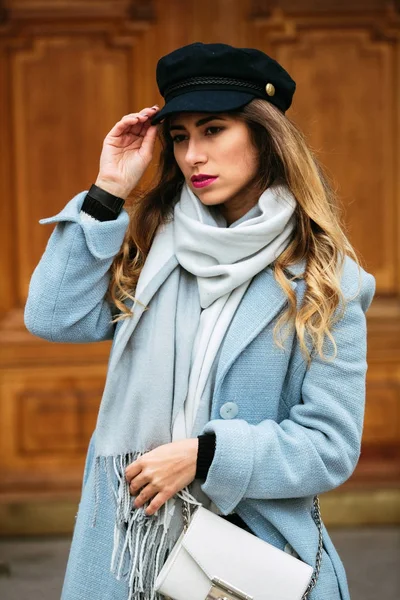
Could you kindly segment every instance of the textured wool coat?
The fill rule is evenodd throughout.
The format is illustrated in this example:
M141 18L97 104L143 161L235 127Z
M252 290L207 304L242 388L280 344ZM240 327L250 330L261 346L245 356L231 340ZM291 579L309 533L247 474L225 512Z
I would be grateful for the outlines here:
M271 269L267 268L254 277L233 319L222 346L217 372L210 419L203 431L216 433L215 455L202 489L223 513L237 512L257 536L282 550L293 549L303 561L314 567L318 544L318 531L311 514L313 496L337 488L350 477L359 459L365 406L366 346L366 313L375 292L375 278L362 269L360 291L347 305L345 314L332 330L337 346L337 358L327 363L315 355L308 371L295 336L289 335L283 351L274 343L272 333L277 318L287 306L287 300ZM112 309L104 298L109 280L109 268L121 245L128 223L128 215L124 210L114 222L80 221L79 211L85 195L82 191L59 214L40 222L57 223L43 256L32 277L25 312L25 325L34 334L54 342L91 342L115 338L116 329L111 323ZM114 509L113 499L108 495L105 473L100 473L99 504L96 526L92 527L94 492L93 464L95 431L91 439L86 460L81 497L63 589L62 600L126 600L128 587L124 580L117 581L109 571L113 541ZM310 595L310 600L350 600L344 566L324 526L324 546L321 570L317 585ZM353 260L347 257L341 283L346 298L357 294L358 271ZM296 279L290 282L300 304L305 288L303 262L289 268ZM325 349L329 354L332 349L328 343Z

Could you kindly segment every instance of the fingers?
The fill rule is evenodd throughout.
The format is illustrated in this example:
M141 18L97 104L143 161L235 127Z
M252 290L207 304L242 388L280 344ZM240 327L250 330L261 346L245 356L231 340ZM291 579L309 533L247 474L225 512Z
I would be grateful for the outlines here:
M144 115L151 115L156 114L154 113L161 109L159 109L158 105L154 105L151 107L146 107L140 110L139 112L135 113L130 113L126 115L125 116L121 118L128 117Z
M161 492L159 492L153 499L148 506L145 511L146 515L150 516L151 515L155 514L161 507L171 496Z
M134 504L135 507L138 508L142 507L146 502L151 501L145 510L146 515L149 516L155 514L172 496L172 494L167 494L165 491L163 492L158 491L155 487L150 484L148 484L140 493L136 498Z
M115 125L109 133L109 135L117 136L124 132L127 128L133 125L137 125L139 123L144 123L150 118L151 118L160 110L158 106L154 106L149 108L144 108L138 113L131 113L123 116L119 122Z
M130 483L132 479L136 477L142 470L142 463L140 462L140 458L139 458L126 467L125 472L125 477L128 483Z
M160 486L149 481L149 476L141 473L130 482L130 491L131 495L136 495L134 506L138 508L142 507L146 502L151 501L145 511L147 515L153 515L168 499L172 497L174 492L166 488L160 491ZM140 490L139 494L136 493Z
M157 104L152 107L147 107L136 113L130 113L126 115L124 115L121 119L121 121L125 119L131 120L133 118L141 118L151 116L151 117L156 114L156 112L160 110Z
M150 480L148 476L146 476L142 471L141 473L133 478L130 479L129 487L130 491L131 494L134 495L144 486L150 482Z
M147 153L150 157L152 154L157 134L157 130L156 126L151 126L149 122L149 127L144 126L145 128L145 134L143 138L142 145L142 151L145 156Z
M151 484L147 484L141 491L137 496L133 505L137 508L141 507L145 503L149 500L153 498L158 492L157 488L153 485Z

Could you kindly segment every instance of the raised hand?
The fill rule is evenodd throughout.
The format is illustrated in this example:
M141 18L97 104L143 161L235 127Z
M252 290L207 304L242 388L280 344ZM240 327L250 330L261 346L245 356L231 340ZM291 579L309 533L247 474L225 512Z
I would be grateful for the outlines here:
M100 167L96 185L117 196L125 199L138 183L150 162L152 158L157 131L157 127L150 124L151 118L160 110L156 104L152 107L143 109L139 112L126 115L116 123L104 139L100 162Z

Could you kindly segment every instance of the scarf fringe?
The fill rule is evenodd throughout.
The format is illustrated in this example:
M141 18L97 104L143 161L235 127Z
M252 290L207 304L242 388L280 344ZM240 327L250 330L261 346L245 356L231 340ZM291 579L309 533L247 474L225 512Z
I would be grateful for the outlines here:
M141 456L143 452L134 452L124 455L103 457L99 456L95 458L94 507L92 527L96 527L96 520L99 502L100 470L102 466L107 478L107 485L115 504L115 520L112 552L110 570L118 580L124 579L128 584L128 596L126 600L164 600L164 596L155 592L154 587L157 576L165 562L176 541L168 536L169 526L176 508L175 503L177 498L186 503L189 514L193 505L202 505L191 494L188 488L184 488L162 506L155 515L147 516L144 511L148 503L138 509L133 506L134 498L129 491L129 486L125 478L125 470L127 466Z

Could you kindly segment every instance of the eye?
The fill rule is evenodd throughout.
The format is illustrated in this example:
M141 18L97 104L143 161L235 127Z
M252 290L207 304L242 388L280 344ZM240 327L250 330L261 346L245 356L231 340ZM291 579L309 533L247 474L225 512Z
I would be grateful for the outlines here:
M182 138L186 137L182 135L177 135L171 138L173 143L179 143L183 140L180 138Z
M209 127L205 130L206 132L209 131L214 131L214 135L215 134L222 130L223 129L222 127L212 126L210 127Z
M208 131L212 132L211 135L215 135L224 129L223 127L212 126L205 128L205 131L206 135ZM171 138L173 143L179 143L184 140L186 136L182 135L177 135Z

